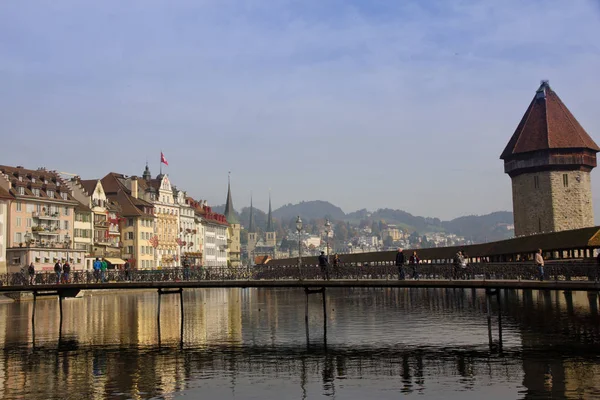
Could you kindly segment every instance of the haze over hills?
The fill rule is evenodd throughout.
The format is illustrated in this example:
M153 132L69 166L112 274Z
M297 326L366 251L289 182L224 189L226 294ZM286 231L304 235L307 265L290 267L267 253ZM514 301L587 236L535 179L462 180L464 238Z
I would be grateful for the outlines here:
M513 224L513 212L501 211L479 216L475 215L459 217L448 221L443 221L438 218L415 216L405 211L386 208L373 211L363 209L346 214L342 209L326 201L317 200L315 201L305 201L295 204L287 204L273 211L273 218L286 224L299 215L304 221L308 221L328 218L333 222L343 221L355 225L376 222L382 222L396 225L409 232L417 232L421 234L429 232L446 232L455 234L476 242L492 241L505 239L512 236L514 231L507 228ZM266 213L256 208L254 210L256 228L263 229L266 224ZM245 227L249 218L249 207L241 209L240 220ZM213 208L217 212L223 212L224 204Z

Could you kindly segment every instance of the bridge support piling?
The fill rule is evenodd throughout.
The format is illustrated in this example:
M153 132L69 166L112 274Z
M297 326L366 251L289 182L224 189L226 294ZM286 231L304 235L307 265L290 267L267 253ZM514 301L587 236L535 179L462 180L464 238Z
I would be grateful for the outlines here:
M307 344L309 339L309 327L308 323L309 319L308 316L308 300L310 294L315 294L322 293L323 316L324 336L324 341L325 347L327 344L327 313L326 292L326 288L316 289L317 290L312 290L306 287L305 288L305 326L306 330Z
M159 347L160 345L160 338L161 334L160 325L161 303L161 299L163 295L174 294L179 294L180 300L180 347L183 347L183 342L184 320L184 311L183 292L183 288L179 288L176 290L164 290L160 287L157 292L158 294L157 317L158 337Z

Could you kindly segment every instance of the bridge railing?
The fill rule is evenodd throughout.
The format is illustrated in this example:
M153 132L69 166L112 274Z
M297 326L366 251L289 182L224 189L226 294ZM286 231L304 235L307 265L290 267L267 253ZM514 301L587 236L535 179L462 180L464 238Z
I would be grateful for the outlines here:
M196 281L266 280L324 279L327 273L331 279L352 279L356 280L375 279L436 279L449 280L472 279L488 280L496 279L519 280L538 280L542 278L539 268L531 263L485 263L471 264L464 268L456 267L451 264L427 264L405 265L400 268L392 263L360 263L342 264L336 266L330 265L326 271L315 265L290 265L239 267L179 268L155 270L108 270L103 273L88 271L72 271L67 282L64 275L59 276L55 273L47 272L37 273L33 276L32 283L37 285L44 284L71 283L78 284L128 282L173 282ZM597 281L600 277L600 266L595 263L562 263L555 262L545 265L543 273L543 280L584 280ZM25 270L18 273L0 274L0 285L5 286L28 285L31 279Z

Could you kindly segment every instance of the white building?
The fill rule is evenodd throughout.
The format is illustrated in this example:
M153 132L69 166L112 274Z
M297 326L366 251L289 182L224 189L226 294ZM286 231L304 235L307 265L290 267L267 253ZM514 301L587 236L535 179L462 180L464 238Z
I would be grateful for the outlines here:
M175 187L173 187L173 196L175 203L179 208L179 231L178 235L179 253L179 258L180 260L188 253L192 251L197 240L195 232L197 232L195 224L195 212L191 205L187 201L186 192L179 190Z

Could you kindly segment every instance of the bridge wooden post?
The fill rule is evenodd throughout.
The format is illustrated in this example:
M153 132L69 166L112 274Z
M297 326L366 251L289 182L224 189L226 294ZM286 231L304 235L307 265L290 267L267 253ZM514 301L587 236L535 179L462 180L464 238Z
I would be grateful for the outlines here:
M60 293L58 294L59 300L59 304L60 318L59 322L60 326L60 328L62 328L63 316L63 297Z
M326 296L326 289L324 286L322 289L323 303L324 319L323 324L324 322L324 346L327 347L327 314L326 307L327 309Z
M308 304L309 293L309 289L305 287L305 326L307 342L308 344L309 338L309 328L308 321L309 323L308 316L308 310L309 302Z
M183 293L183 289L181 288L179 289L180 301L180 347L183 348L183 343L184 323L184 306Z
M35 350L35 317L36 309L37 297L37 293L35 290L33 293L33 299L32 316L31 320L32 326L32 341L33 347Z

